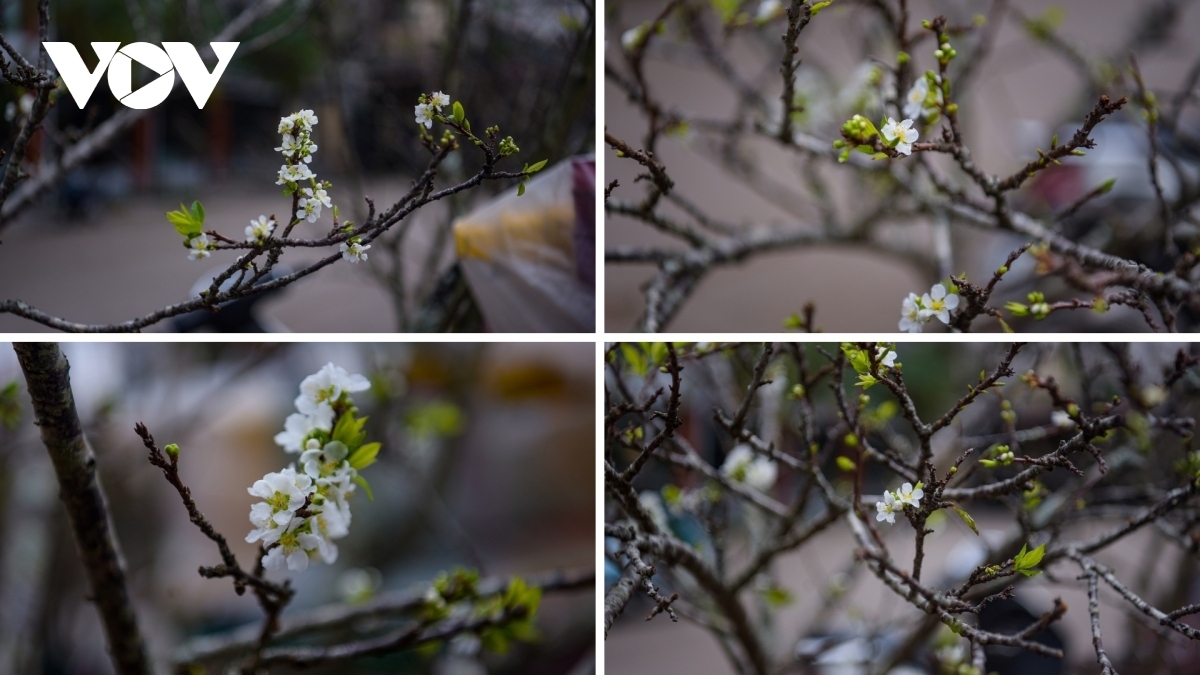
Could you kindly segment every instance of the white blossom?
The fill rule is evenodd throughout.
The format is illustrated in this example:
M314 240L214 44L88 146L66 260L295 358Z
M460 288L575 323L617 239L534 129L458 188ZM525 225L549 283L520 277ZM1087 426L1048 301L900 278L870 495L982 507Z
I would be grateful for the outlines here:
M899 505L908 505L919 509L919 502L923 495L923 490L919 487L914 489L912 483L904 482L900 489L896 491L895 500Z
M959 303L959 296L953 293L949 294L944 286L940 283L934 285L929 292L924 295L921 300L922 304L920 315L927 320L931 317L935 317L945 324L950 322L949 312L957 308Z
M326 190L322 188L317 188L315 191L311 188L303 188L302 193L309 199L314 200L325 207L330 207L333 206Z
M315 175L306 164L301 163L281 166L276 184L281 185L289 182L294 183L315 177Z
M305 197L298 200L297 204L299 208L296 213L296 218L303 220L306 219L310 222L315 222L320 218L322 210L322 205L320 201L312 198Z
M280 152L286 157L292 157L300 148L302 144L298 141L296 137L289 133L285 133L282 138L281 146L275 148L275 151Z
M733 481L740 482L760 491L767 491L774 485L777 475L777 467L775 462L765 457L758 456L749 445L742 444L735 447L727 456L721 468L721 473Z
M189 249L188 259L192 261L208 258L214 245L207 235L203 233L188 240L187 245Z
M886 521L890 524L895 524L895 514L898 507L897 502L894 496L891 492L884 492L884 501L876 502L877 514L877 521Z
M251 512L251 520L259 529L251 532L247 537L247 541L252 543L260 539L271 526L283 526L288 524L307 499L307 492L313 483L309 476L297 473L292 466L280 472L267 474L248 489L249 494L265 500L253 506Z
M370 389L370 382L362 374L351 374L342 368L328 362L320 371L305 378L300 385L300 394L295 401L295 406L300 413L312 415L331 407L332 403L340 399L343 393L352 393Z
M895 351L890 350L885 346L878 346L876 353L876 357L880 365L889 368L894 368L897 355Z
M933 90L933 106L926 105L930 98L930 83L927 77L923 76L917 79L907 94L906 101L903 111L906 117L914 119L931 117L938 112L937 106L943 102L943 97L940 85Z
M278 128L278 133L282 135L289 134L294 130L295 116L293 115L281 118Z
M304 519L296 518L289 528L282 533L276 541L277 545L271 548L263 558L263 564L266 569L277 570L282 568L285 563L289 570L299 572L306 570L308 566L310 552L315 552L323 543L321 537L299 529L306 523Z
M368 256L366 251L371 248L370 244L364 245L357 241L344 242L340 245L339 249L342 255L343 259L351 263L355 263L367 260Z
M902 302L902 315L899 324L899 330L912 333L921 333L925 321L920 315L921 306L920 303L921 299L914 293L909 293L908 297Z
M339 441L332 441L323 445L314 438L306 442L306 450L301 454L300 461L305 474L315 481L334 474L341 467L349 453L347 446Z
M884 139L890 143L895 143L894 149L903 156L911 154L913 143L918 139L919 133L916 129L912 128L913 120L908 118L898 123L894 118L889 117L887 122L880 131Z
M296 123L300 125L305 131L311 131L311 128L318 123L318 118L311 109L304 109L294 114L293 117Z
M435 108L429 104L417 104L414 109L415 120L418 124L426 127L427 129L432 128L434 117L436 113Z
M256 219L252 219L249 226L245 229L246 239L251 242L261 242L271 235L274 230L276 223L274 219L269 219L266 215L261 215Z
M432 94L430 99L430 103L436 110L440 111L445 106L450 104L450 98L447 94L437 91Z
M315 431L328 431L332 430L333 412L331 406L319 407L314 414L293 413L285 420L285 429L274 437L275 442L287 451L292 453L301 452L308 437Z

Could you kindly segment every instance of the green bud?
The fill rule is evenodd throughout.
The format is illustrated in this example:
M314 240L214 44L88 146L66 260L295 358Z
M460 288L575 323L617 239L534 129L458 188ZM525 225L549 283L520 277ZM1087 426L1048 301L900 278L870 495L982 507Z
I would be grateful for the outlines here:
M172 443L165 446L164 451L167 455L174 459L174 458L178 458L180 450L179 445Z
M1009 269L1006 265L1000 267L996 270L996 274L998 275L1002 275L1006 274L1009 270Z
M1027 316L1029 313L1029 309L1027 305L1020 303L1011 301L1006 303L1005 307L1015 316L1020 317Z
M903 65L907 64L910 60L910 56L907 52L899 51L896 58L899 65Z

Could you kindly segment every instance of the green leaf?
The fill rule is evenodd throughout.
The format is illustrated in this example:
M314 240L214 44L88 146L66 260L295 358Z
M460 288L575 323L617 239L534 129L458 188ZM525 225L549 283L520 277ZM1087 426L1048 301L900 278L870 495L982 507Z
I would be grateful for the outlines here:
M205 213L203 205L197 200L193 202L191 209L191 213L194 219L202 226L203 226L205 219Z
M169 223L171 223L179 234L189 240L194 237L200 235L203 231L202 220L197 220L194 215L181 204L179 210L167 212L166 217Z
M636 343L629 343L627 342L620 345L622 355L633 372L641 376L647 375L650 365L645 355Z
M978 536L979 532L975 521L966 511L956 506L952 506L953 509L973 532Z
M381 443L377 442L374 442L365 444L360 447L349 456L348 460L352 468L360 471L374 463L381 448Z
M331 436L332 440L344 443L352 454L357 449L365 442L366 434L364 427L368 417L355 418L351 411L347 411L339 419L335 426Z
M523 181L518 184L518 188L517 195L522 196L525 194L526 188L524 181Z
M822 10L826 8L832 4L834 0L827 0L811 5L810 10L810 17L815 17Z
M356 483L362 487L366 492L370 501L374 502L373 493L367 481L361 475L356 475L353 479Z
M1027 546L1023 546L1022 555L1018 556L1016 567L1022 570L1030 569L1038 565L1042 559L1044 555L1045 544L1025 553Z
M455 101L452 108L452 115L455 122L461 125L465 119L465 111L460 101Z
M544 159L529 166L527 166L524 172L530 174L535 173L539 171L546 166L548 160Z

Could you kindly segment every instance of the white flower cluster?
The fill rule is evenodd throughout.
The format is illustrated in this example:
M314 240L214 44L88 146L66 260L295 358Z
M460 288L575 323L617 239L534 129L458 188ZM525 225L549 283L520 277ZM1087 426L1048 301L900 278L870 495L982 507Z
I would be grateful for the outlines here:
M743 483L763 493L775 485L778 470L775 462L768 458L757 455L749 445L742 444L735 447L727 456L720 470L723 474L731 480Z
M347 535L351 519L348 498L355 490L357 473L348 460L349 449L345 443L330 438L335 416L335 406L344 407L351 405L348 394L369 389L369 382L361 375L353 375L331 363L303 381L295 404L298 411L287 418L284 431L274 437L276 442L289 453L301 452L299 459L301 470L297 471L294 464L276 473L269 473L247 490L250 494L263 500L251 506L250 519L255 528L246 537L247 543L261 542L268 550L262 562L267 569L279 569L286 565L289 570L304 571L314 556L329 564L336 561L338 550L333 541Z
M426 102L422 102L415 106L414 113L417 124L423 126L428 129L431 128L436 115L441 113L442 108L450 104L450 97L443 92L437 91L430 96Z
M333 206L326 190L332 185L327 181L317 181L316 176L309 166L318 147L312 140L312 129L318 122L318 117L310 110L304 109L281 119L278 130L282 137L281 146L274 149L285 157L285 163L280 167L276 184L287 186L286 195L298 192L301 196L297 203L296 219L316 222L321 216L323 209ZM307 180L310 186L301 188L296 184ZM253 237L247 229L247 238Z
M895 524L895 514L906 505L919 509L919 502L924 494L920 484L916 487L907 482L894 492L885 492L883 501L876 503L877 513L877 521L885 521L891 524Z
M917 333L922 332L924 325L935 317L944 324L950 324L950 312L958 308L960 298L957 294L947 292L945 286L939 283L934 285L929 292L920 297L911 292L902 302L902 314L899 324L899 329L904 332Z

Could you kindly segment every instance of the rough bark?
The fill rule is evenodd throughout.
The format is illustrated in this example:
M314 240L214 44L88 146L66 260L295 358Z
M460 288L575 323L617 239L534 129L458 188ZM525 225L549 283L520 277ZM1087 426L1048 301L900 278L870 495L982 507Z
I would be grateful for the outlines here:
M69 364L56 343L15 343L14 348L26 380L41 438L52 460L60 488L59 496L67 511L82 562L88 578L92 598L100 615L114 667L119 674L150 674L151 668L133 606L127 590L123 563L104 495L96 469L96 459L83 433L70 386Z

